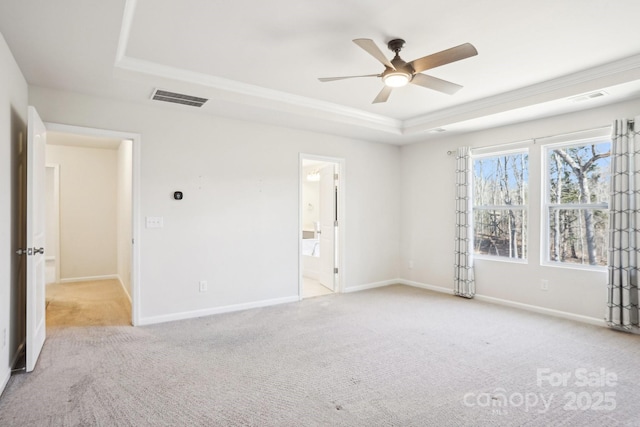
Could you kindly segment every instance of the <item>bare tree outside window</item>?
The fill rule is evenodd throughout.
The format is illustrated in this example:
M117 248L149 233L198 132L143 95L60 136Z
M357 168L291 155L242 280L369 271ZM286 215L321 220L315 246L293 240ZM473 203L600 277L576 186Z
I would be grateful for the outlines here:
M549 235L548 258L551 262L607 266L608 208L610 153L611 145L609 141L588 144L553 146L547 147L548 181L548 189L547 194Z
M513 259L527 259L527 210L528 188L528 153L522 151L474 158L474 173L473 177L474 189L474 252L479 255L487 255Z

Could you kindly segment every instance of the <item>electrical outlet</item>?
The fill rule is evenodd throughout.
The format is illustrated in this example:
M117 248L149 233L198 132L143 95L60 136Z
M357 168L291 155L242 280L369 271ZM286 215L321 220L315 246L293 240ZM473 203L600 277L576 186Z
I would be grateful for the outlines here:
M163 228L163 217L146 217L146 228Z
M208 291L208 282L203 280L199 282L199 292L203 293Z
M540 282L540 289L544 291L548 291L549 289L549 287L548 280L544 279L543 278Z

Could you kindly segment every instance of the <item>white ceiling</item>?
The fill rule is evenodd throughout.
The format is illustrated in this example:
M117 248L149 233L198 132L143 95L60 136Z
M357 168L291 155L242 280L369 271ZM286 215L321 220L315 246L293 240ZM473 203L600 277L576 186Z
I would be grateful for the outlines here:
M123 140L111 138L72 134L54 131L48 131L46 141L48 145L54 145L76 147L98 149L102 149L117 150Z
M320 2L296 0L56 0L0 0L0 28L29 84L158 105L164 108L194 109L148 100L155 87L211 99L201 110L213 114L279 124L401 145L438 136L428 131L440 127L451 133L480 129L640 97L640 2L636 0L540 0L525 2L509 0L393 0L327 0ZM479 55L425 72L465 86L453 97L412 85L394 90L387 104L370 103L383 85L377 77L320 83L318 77L380 73L384 67L350 40L370 37L391 57L385 45L392 38L404 38L408 43L400 55L408 61L467 42L476 46ZM567 99L604 88L608 95L591 101L573 102Z

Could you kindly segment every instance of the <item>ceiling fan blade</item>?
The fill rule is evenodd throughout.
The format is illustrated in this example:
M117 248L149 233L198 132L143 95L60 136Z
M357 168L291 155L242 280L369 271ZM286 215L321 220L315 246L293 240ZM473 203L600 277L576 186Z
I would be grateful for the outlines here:
M430 89L445 93L450 95L454 94L462 88L460 85L428 75L417 73L413 78L410 83Z
M383 88L376 97L373 101L372 103L382 103L387 101L392 91L392 87L384 86Z
M378 74L370 74L368 75L362 75L350 76L334 77L330 77L318 78L319 81L323 82L327 82L346 79L354 78L367 77L379 77L382 75Z
M477 55L478 53L475 47L471 43L467 43L445 50L414 60L409 63L417 73L440 66Z
M395 67L379 48L373 40L361 38L362 39L354 39L353 42L355 43L375 58L384 65L389 68L395 70Z

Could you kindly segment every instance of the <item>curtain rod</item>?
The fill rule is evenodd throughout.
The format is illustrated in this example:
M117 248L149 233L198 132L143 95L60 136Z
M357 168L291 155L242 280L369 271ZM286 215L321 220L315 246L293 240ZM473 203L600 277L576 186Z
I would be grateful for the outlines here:
M589 132L600 130L604 129L611 128L611 125L605 125L607 126L602 126L594 128L580 130L561 134L551 135L541 137L533 138L535 144L536 142L540 140L548 139L552 138L568 136L580 133Z
M499 144L487 146L477 147L472 147L470 151L489 149L509 146L513 145L522 144L529 142L535 142L535 139L531 138L528 139ZM449 150L448 152L447 150L447 155L450 155L455 153L456 151Z
M604 129L611 128L611 125L607 125L594 128L586 129L565 133L540 137L533 138L500 144L490 145L491 146L472 147L471 150L480 150L504 147L512 145L523 144L531 141L535 144L540 140L567 136L580 133L595 131ZM454 149L447 151L447 156L455 153Z

